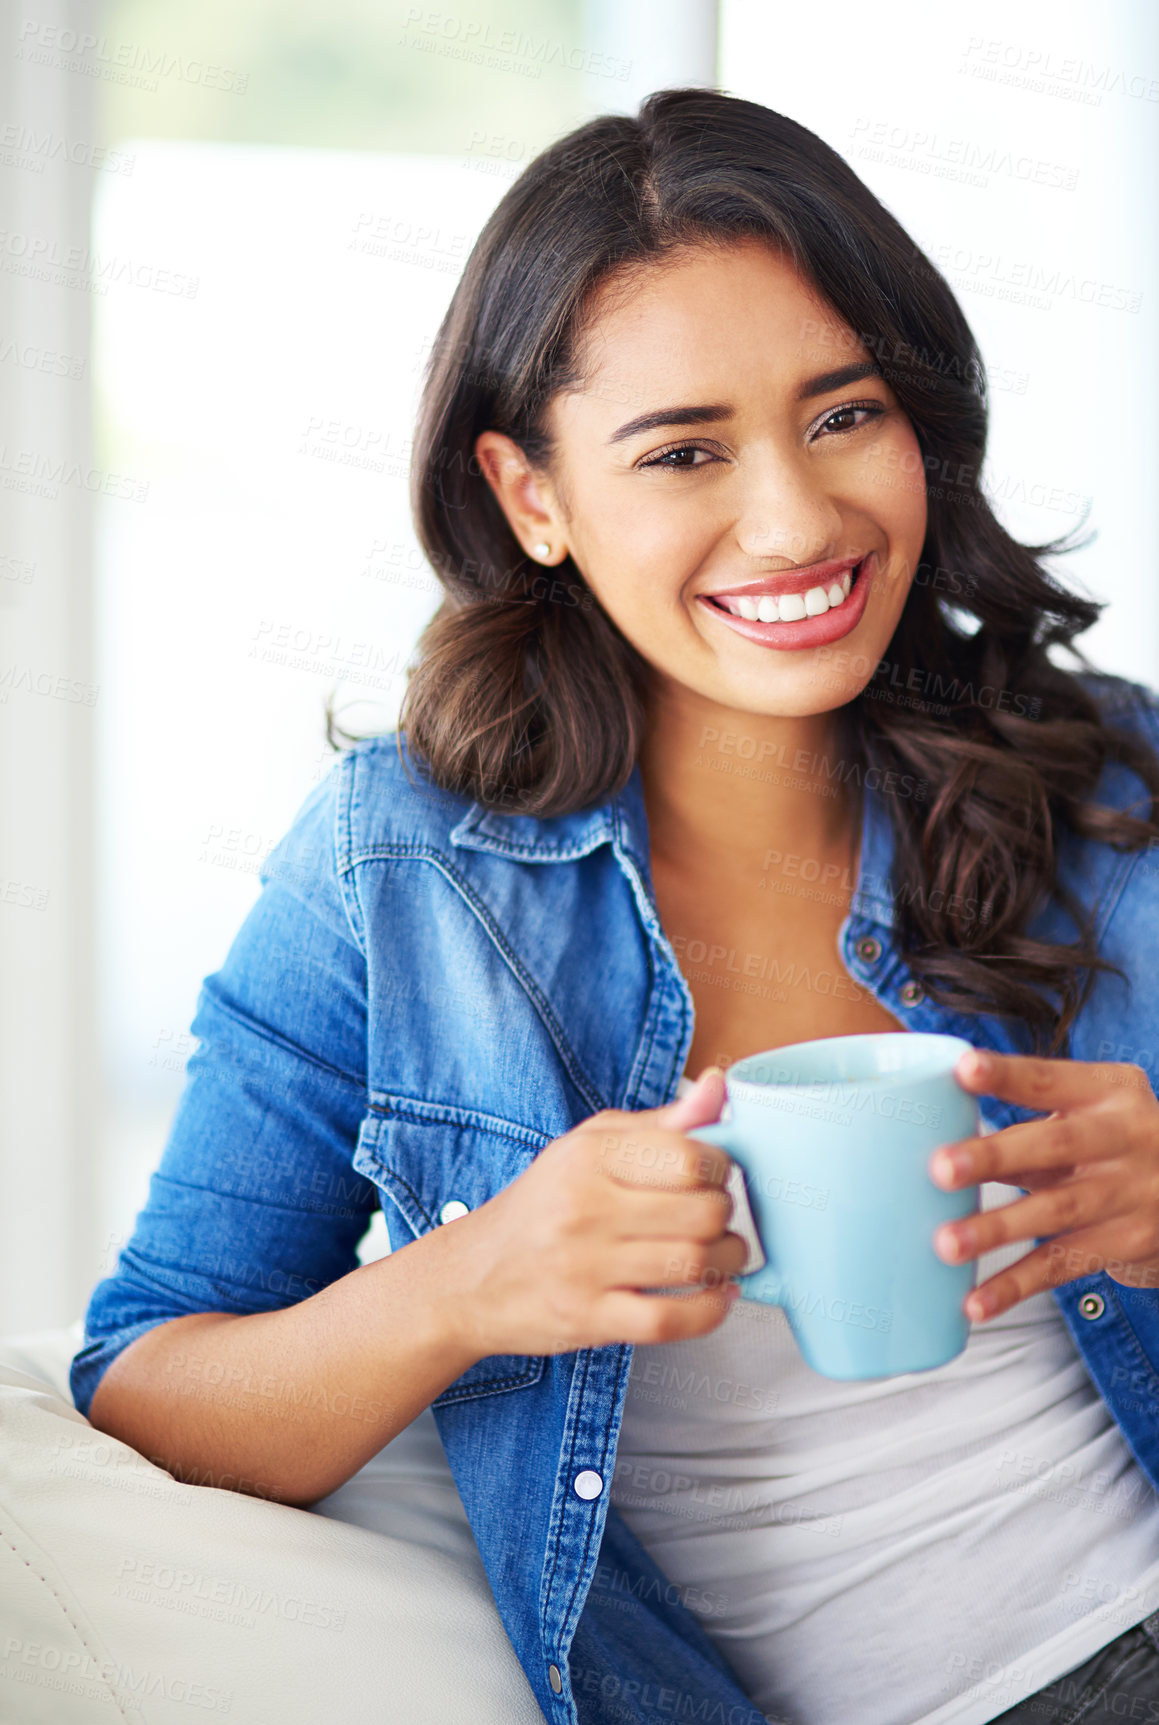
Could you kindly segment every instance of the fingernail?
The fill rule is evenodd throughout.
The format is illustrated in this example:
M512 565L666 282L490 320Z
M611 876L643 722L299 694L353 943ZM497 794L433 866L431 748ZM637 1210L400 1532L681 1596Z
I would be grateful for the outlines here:
M973 1228L967 1226L956 1229L945 1227L939 1229L935 1235L935 1249L944 1261L957 1263L971 1256L976 1250L976 1239Z
M935 1250L940 1258L946 1262L957 1262L963 1254L962 1243L954 1233L947 1228L939 1228L935 1233L933 1242Z
M698 1084L703 1083L705 1080L717 1075L723 1078L724 1074L723 1069L718 1065L711 1065L702 1070L697 1080Z
M956 1184L971 1172L971 1160L969 1152L940 1149L932 1157L929 1166L931 1176L937 1184L947 1188Z
M974 1291L969 1295L965 1304L966 1315L973 1320L984 1320L990 1316L996 1311L998 1302L996 1296L991 1291Z
M980 1051L972 1049L961 1056L957 1068L960 1075L968 1079L974 1079L983 1075L986 1069L986 1058Z

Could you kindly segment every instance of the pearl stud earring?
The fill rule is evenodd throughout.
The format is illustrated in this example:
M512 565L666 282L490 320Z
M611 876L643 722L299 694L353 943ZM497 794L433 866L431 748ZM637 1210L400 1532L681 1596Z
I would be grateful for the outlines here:
M549 556L551 552L551 546L546 542L537 542L533 547L533 553L538 557L543 558Z

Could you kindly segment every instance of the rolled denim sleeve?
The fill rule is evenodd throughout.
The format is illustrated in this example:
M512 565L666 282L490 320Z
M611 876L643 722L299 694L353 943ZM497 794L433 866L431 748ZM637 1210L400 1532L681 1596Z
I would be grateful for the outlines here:
M259 896L237 932L222 967L204 979L190 1029L198 1040L147 1201L114 1273L96 1286L86 1314L85 1344L73 1360L70 1383L77 1408L86 1415L102 1374L121 1350L151 1327L193 1312L253 1313L291 1306L357 1267L356 1248L378 1203L377 1188L353 1170L352 1157L367 1106L367 977L365 955L348 912L348 882L337 866L337 819L353 762L344 755L304 801L289 830L261 867Z

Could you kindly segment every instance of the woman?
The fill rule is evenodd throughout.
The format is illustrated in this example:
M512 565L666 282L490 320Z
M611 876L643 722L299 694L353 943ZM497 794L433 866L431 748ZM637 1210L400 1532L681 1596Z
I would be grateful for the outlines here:
M1157 833L1159 707L1144 690L1054 662L1099 610L1059 584L998 525L979 486L986 427L984 373L949 287L847 166L811 133L759 105L678 89L581 127L540 155L505 196L474 248L430 360L415 453L415 519L448 597L423 637L396 736L358 740L304 804L222 969L206 981L192 1029L201 1039L152 1194L115 1275L96 1290L72 1383L93 1423L176 1470L244 1473L287 1503L315 1504L431 1408L508 1633L547 1720L786 1719L801 1725L1084 1718L1099 1708L1159 1719L1159 1110L1143 1069L1159 1013L1152 959L1158 915L1144 851ZM946 1187L983 1182L983 1208L936 1238L946 1260L980 1259L969 1346L947 1367L861 1385L824 1381L803 1366L779 1309L736 1301L748 1247L727 1159L686 1135L721 1112L724 1066L752 1052L821 1035L953 1031L979 1049L958 1075L983 1101L989 1134L936 1152L930 1175ZM354 1248L381 1201L393 1253L359 1268Z

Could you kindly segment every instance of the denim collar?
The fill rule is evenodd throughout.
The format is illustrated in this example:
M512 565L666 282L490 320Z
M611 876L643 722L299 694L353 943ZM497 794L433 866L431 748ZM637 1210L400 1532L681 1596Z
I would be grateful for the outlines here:
M533 864L576 861L607 841L628 853L651 887L649 834L640 769L636 763L624 788L605 802L582 812L544 818L494 810L475 802L449 835L453 845ZM894 838L886 799L868 782L861 787L862 824L857 882L849 914L890 929L894 925L892 874Z

